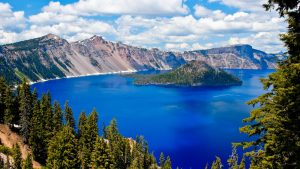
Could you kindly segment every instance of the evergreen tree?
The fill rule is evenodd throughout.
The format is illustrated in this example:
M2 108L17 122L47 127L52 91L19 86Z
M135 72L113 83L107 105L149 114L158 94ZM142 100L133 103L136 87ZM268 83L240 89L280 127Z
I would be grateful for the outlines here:
M63 115L62 110L60 105L56 100L54 103L54 109L53 122L53 126L54 132L56 132L60 131L63 125Z
M7 87L5 79L2 77L0 77L0 122L3 122L4 113L5 109L5 103L4 99L5 97L5 92Z
M238 160L238 156L236 148L236 146L233 146L232 151L232 153L230 157L227 161L230 169L239 169Z
M33 169L32 158L31 160L31 155L28 155L25 160L23 165L23 169Z
M98 117L97 113L94 108L94 110L87 118L85 112L81 113L79 120L78 131L79 136L80 154L81 164L81 168L88 168L90 163L91 163L91 154L94 149L95 143L98 136L98 127L97 123L98 121Z
M51 102L51 97L49 91L47 94L43 94L41 99L40 104L41 113L43 116L43 126L46 138L45 137L47 143L53 136L53 128L54 130L53 121L53 112Z
M222 169L223 167L221 160L219 157L216 157L216 159L212 164L211 169Z
M14 152L13 156L14 162L14 167L12 168L17 169L22 169L22 156L19 145L17 144L15 144L13 148L13 152ZM8 162L9 164L9 161Z
M116 163L116 168L125 169L129 167L131 163L132 157L131 151L131 147L129 142L128 139L123 138L120 134L117 127L117 123L115 119L113 119L110 124L111 125L107 126L104 133L106 138L109 140L110 147L114 158Z
M30 87L27 83L25 79L24 79L21 86L20 87L20 108L19 106L20 112L20 120L21 130L20 130L23 137L23 141L26 143L28 142L29 136L29 131L30 121L32 109L32 98L31 94Z
M165 161L162 169L172 169L171 160L169 156L168 156L166 161Z
M160 164L160 167L163 168L165 163L165 158L163 153L161 152L159 160Z
M251 150L245 155L250 156L252 168L296 168L300 166L300 116L300 77L300 13L299 7L300 5L300 0L268 0L268 3L264 5L267 10L276 9L280 15L282 17L286 18L288 25L288 33L280 35L288 50L288 56L285 60L280 62L278 66L277 71L273 73L266 78L262 80L265 89L270 89L268 92L249 102L252 105L259 105L259 107L252 111L249 117L243 120L248 124L241 128L241 131L251 136L256 136L254 141L242 143L244 148L251 147Z
M30 125L30 130L31 128L29 139L29 144L33 153L33 157L34 159L42 164L45 164L47 156L47 137L46 132L44 128L44 122L45 120L41 112L42 112L39 102L35 102L34 109L33 107L33 112Z
M135 157L129 167L129 169L142 169L139 164L139 160L136 156L136 159Z
M88 168L90 158L90 154L92 150L91 151L88 147L88 139L89 135L88 130L87 117L85 112L81 112L79 119L78 127L79 145L79 156L81 164L81 168Z
M52 169L60 169L79 168L78 147L78 142L74 133L74 129L69 126L65 126L64 128L53 137L49 143L48 149L48 153L47 164L46 163L47 168Z
M13 122L14 116L14 112L13 112L14 110L13 105L14 107L14 102L13 98L14 99L11 91L9 87L7 87L5 92L4 99L5 106L4 117L4 122L7 124L12 124Z
M68 101L66 101L65 106L65 111L64 109L65 115L66 125L67 125L73 128L74 131L76 131L75 121L74 119L72 110L69 106Z
M92 169L99 169L97 168L114 169L115 167L115 163L112 153L111 155L111 151L108 146L108 145L102 138L98 137L97 138L95 144L95 146L91 156L91 165L90 165Z
M240 163L239 168L240 169L246 169L245 159L244 155Z
M94 148L95 143L98 136L99 131L98 130L98 112L97 114L96 109L94 109L89 116L88 119L87 123L88 127L89 138L87 144L88 142L89 146L88 148L91 150L95 149Z

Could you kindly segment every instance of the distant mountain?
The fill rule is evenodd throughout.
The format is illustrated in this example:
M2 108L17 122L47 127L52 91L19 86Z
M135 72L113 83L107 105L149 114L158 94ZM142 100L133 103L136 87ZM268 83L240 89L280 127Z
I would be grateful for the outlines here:
M189 60L201 60L211 65L219 68L250 69L272 69L276 67L276 63L278 60L278 56L274 54L268 54L262 51L254 49L249 45L235 45L233 46L216 48L205 50L188 51L183 53L183 58L188 61Z
M242 81L238 78L224 71L217 68L214 68L203 61L197 61L193 60L169 72L161 74L151 75L137 75L137 76L134 82L137 85L159 85L192 86L226 86L241 85Z
M72 76L80 76L103 73L127 71L134 71L154 69L158 70L163 69L171 69L176 68L190 60L201 60L211 65L222 68L259 69L267 69L274 68L277 57L254 49L248 45L243 45L205 50L182 52L168 52L155 49L148 49L131 46L125 44L106 41L101 36L94 36L88 39L70 43L66 40L52 34L49 34L42 37L19 42L0 46L0 74L4 76L10 82L19 82L24 76L32 81Z

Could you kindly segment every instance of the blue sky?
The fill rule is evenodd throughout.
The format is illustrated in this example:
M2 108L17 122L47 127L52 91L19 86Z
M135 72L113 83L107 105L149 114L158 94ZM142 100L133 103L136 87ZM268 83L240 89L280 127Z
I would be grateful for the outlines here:
M37 37L52 33L71 41L83 40L94 35L102 36L106 39L112 41L120 41L127 44L151 48L155 47L164 50L175 50L180 51L201 49L239 44L249 44L258 49L264 50L268 52L276 52L284 50L282 43L277 35L286 31L286 25L283 18L279 18L276 12L266 12L261 6L266 0L157 0L63 0L59 1L37 0L0 0L0 44L10 43L18 41Z

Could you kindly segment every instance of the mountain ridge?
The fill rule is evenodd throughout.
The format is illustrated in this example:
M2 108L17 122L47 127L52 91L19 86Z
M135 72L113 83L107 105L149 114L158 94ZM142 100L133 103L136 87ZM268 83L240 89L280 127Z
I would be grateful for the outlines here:
M220 68L260 69L273 69L277 60L276 55L266 53L262 51L254 49L249 45L236 45L232 47L224 47L205 50L201 50L180 52L164 51L155 48L149 49L132 46L117 42L106 41L103 37L96 35L90 38L74 42L70 42L54 34L48 34L41 37L0 46L0 73L4 75L8 81L19 82L24 76L31 81L35 81L73 76L80 76L104 73L129 71L129 72L152 69L161 70L177 68L188 61L195 60L203 61L215 67Z

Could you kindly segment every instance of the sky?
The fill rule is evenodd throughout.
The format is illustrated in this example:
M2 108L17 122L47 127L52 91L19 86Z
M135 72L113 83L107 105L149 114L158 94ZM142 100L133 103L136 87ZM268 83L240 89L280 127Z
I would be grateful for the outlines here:
M280 18L276 12L265 11L262 6L267 0L62 0L58 1L38 0L0 0L0 44L5 44L38 37L51 33L66 39L71 42L86 39L96 35L101 36L108 41L120 42L131 45L150 48L158 48L164 50L180 51L204 49L239 44L250 44L255 48L271 53L275 53L281 51L286 51L280 39L278 34L286 32L286 24L284 18Z

